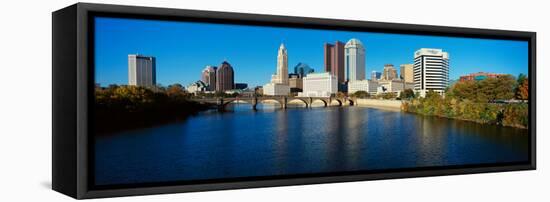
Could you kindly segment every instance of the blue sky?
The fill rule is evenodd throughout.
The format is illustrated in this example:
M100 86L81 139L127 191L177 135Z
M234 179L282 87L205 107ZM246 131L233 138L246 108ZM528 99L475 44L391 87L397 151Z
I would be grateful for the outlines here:
M401 64L412 63L414 52L421 48L435 48L442 49L450 54L450 79L456 79L461 75L480 71L498 73L507 73L516 76L520 73L526 74L528 70L528 43L523 41L499 40L395 34L289 28L182 22L112 18L97 17L95 23L95 48L96 82L104 86L111 84L127 84L127 55L137 53L157 58L157 83L164 85L178 83L185 85L200 79L201 72L207 64L218 66L226 59L233 67L235 72L235 83L247 83L251 86L262 85L270 81L271 75L275 73L277 52L280 44L284 43L288 50L289 72L293 72L293 67L300 62L308 64L318 72L323 72L323 46L325 42L332 43L337 40L345 42L352 38L357 38L366 46L366 70L368 78L372 70L382 71L384 64L393 64L397 67Z

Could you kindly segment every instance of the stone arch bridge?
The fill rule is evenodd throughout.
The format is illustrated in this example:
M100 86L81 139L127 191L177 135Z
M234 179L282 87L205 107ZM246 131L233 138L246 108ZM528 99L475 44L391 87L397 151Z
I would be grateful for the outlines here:
M278 103L282 109L286 109L288 104L291 102L299 102L304 103L306 108L311 107L314 102L322 102L325 108L334 104L331 103L336 103L337 106L353 106L356 102L355 98L347 97L340 98L334 97L298 97L276 96L264 96L260 97L245 97L223 98L195 98L191 100L201 103L217 104L219 110L224 110L227 105L231 103L235 103L244 102L251 104L252 109L256 110L258 104L270 101Z

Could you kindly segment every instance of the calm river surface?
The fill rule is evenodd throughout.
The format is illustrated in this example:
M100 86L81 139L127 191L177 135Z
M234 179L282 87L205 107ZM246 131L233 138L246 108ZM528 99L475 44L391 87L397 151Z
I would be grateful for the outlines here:
M150 128L128 131L105 136L96 137L95 150L95 179L97 185L158 182L206 179L348 171L435 166L443 166L486 163L528 161L528 130L480 124L462 121L431 117L426 117L395 111L358 107L299 108L282 110L267 106L258 111L252 111L249 104L236 104L226 113L205 112L184 121Z

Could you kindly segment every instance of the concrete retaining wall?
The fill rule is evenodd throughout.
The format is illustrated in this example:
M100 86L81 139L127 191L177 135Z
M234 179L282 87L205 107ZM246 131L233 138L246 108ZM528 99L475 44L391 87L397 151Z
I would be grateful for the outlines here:
M384 108L400 110L401 108L402 101L398 100L389 100L369 99L357 99L356 102L357 106L371 107L378 108Z

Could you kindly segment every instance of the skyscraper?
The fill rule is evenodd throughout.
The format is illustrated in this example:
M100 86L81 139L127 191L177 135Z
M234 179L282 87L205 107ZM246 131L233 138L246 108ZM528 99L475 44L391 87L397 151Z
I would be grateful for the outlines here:
M417 93L418 91L423 98L426 94L426 92L431 90L438 93L443 94L445 89L448 85L449 79L449 54L440 49L435 49L421 48L415 52L414 57L414 88Z
M272 78L271 83L274 83L288 85L288 61L287 50L284 45L285 44L281 44L278 51L277 62L277 67L276 74L271 76L273 77Z
M308 65L304 63L298 63L294 68L294 74L297 74L301 78L305 77L307 74L315 72L314 71L314 69L313 69Z
M400 67L400 79L406 81L404 82L410 83L414 82L413 64L402 64Z
M386 64L383 69L382 80L393 80L398 78L397 75L397 70L395 68L393 64Z
M208 65L205 68L202 72L201 77L201 81L203 81L207 86L207 90L210 91L215 91L216 89L216 73L217 67Z
M288 95L290 92L289 80L288 69L288 60L287 51L284 45L285 44L281 44L278 51L277 62L277 67L276 74L272 75L271 82L264 85L263 88L263 94L266 95L278 96L283 95Z
M324 48L324 58L325 72L329 72L333 75L337 77L339 83L341 83L345 82L344 49L345 44L339 41L337 41L333 44L327 43L325 43Z
M223 61L219 68L216 71L216 91L223 92L228 90L232 90L234 87L234 71L232 67L227 61Z
M151 87L156 85L156 61L155 57L144 56L136 54L128 54L128 85L141 86Z
M365 78L365 48L363 44L357 39L353 38L346 43L345 48L345 80L347 81L364 80Z

